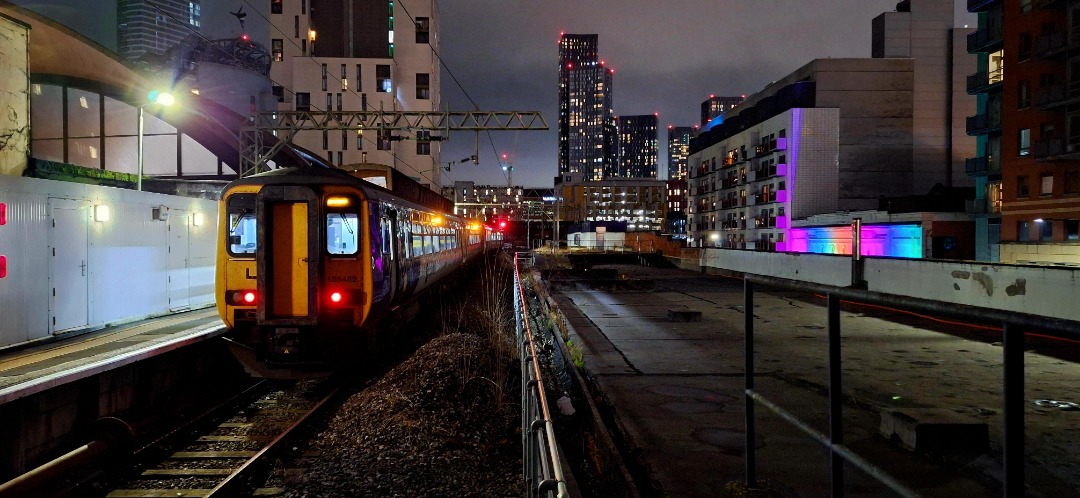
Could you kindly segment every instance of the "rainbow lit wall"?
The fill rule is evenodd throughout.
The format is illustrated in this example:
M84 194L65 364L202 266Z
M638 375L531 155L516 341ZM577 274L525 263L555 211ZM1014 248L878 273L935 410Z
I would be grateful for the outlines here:
M922 228L918 225L863 225L861 231L861 254L865 256L886 256L912 258L923 258ZM788 241L783 251L794 252L850 255L852 251L851 244L851 227L847 226L833 227L793 228L788 231Z

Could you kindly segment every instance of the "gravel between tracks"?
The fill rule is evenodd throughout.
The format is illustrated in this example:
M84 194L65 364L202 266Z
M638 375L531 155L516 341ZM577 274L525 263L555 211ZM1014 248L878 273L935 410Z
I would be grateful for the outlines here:
M457 332L434 339L371 386L347 399L322 432L312 440L308 449L318 454L301 463L306 470L286 483L286 497L427 497L431 496L524 497L521 470L520 411L518 404L517 359L492 352L505 349L491 346L494 340Z

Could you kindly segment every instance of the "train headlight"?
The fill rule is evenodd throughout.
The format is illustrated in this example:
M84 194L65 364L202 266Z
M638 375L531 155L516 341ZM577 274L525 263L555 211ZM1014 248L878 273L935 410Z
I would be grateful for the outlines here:
M332 196L326 198L326 206L329 207L341 208L351 206L351 200L349 197L341 196Z

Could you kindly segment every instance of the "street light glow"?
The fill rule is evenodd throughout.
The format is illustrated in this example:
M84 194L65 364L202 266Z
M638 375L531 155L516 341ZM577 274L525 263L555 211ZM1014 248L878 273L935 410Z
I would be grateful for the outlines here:
M138 131L137 154L137 190L142 192L142 182L144 166L144 109L146 105L154 104L166 107L173 105L176 102L174 96L168 92L163 92L156 90L152 90L147 94L148 102L141 104L138 108Z

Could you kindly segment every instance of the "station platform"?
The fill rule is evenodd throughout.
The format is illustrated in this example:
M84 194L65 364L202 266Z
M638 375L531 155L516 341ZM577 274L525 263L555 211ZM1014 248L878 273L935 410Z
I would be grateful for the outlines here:
M90 332L64 337L44 343L0 351L0 405L58 386L86 378L223 334L225 330L215 307L209 307L100 329Z

